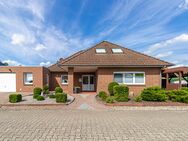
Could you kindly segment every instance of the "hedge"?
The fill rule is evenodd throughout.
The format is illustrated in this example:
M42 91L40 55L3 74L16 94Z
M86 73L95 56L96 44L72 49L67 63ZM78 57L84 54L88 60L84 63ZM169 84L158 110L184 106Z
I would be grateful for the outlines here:
M120 85L116 82L112 82L108 84L108 90L110 95L113 96L114 94L113 90L114 86Z
M66 103L67 101L67 94L63 93L58 93L54 96L56 97L56 102L59 103Z
M168 100L168 96L166 95L166 91L161 89L160 87L148 87L150 88L146 88L141 92L141 96L142 100L147 101L158 101L160 102Z
M128 101L129 89L126 85L117 85L113 87L113 91L116 101L121 102L127 102Z
M12 103L16 103L22 101L22 95L20 94L10 94L9 97L9 102Z
M183 88L182 89L176 90L167 91L167 96L168 94L169 100L170 100L174 102L179 102L188 103L187 96L188 98L188 93L187 89Z

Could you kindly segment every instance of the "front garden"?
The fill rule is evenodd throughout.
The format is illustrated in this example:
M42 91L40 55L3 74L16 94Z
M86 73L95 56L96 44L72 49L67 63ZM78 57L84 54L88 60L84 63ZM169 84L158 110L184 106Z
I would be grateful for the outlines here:
M50 92L48 86L44 86L43 89L38 87L34 88L33 90L33 94L24 96L20 95L22 94L14 93L9 95L9 102L12 103L30 104L60 104L58 103L68 104L70 103L75 99L71 96L70 96L63 92L63 89L60 87L56 87L54 92Z
M161 87L153 87L145 88L141 93L141 94L135 97L130 97L129 94L129 90L128 86L121 84L123 85L119 85L119 84L115 82L111 82L108 86L108 93L104 92L105 91L100 91L97 96L97 99L103 102L104 103L108 104L129 103L160 103L175 103L173 102L180 103L188 103L188 88L184 88L177 90L167 90L169 91L159 88Z

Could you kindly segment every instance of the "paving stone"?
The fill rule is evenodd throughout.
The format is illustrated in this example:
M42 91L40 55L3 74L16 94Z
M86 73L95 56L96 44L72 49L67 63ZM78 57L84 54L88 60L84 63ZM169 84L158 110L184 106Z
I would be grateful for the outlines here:
M51 141L56 140L75 141L73 140L82 141L100 141L110 141L108 140L121 141L127 140L134 141L149 141L153 140L160 141L178 141L187 140L188 136L188 111L183 111L145 110L116 110L103 110L99 111L95 110L75 110L55 109L51 110L33 109L28 110L0 110L0 140L18 141L26 141L33 140L40 141L47 140Z

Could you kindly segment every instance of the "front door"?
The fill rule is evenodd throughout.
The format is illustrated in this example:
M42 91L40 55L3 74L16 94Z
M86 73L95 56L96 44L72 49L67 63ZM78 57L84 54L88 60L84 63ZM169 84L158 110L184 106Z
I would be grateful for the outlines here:
M82 91L94 91L94 75L82 75Z

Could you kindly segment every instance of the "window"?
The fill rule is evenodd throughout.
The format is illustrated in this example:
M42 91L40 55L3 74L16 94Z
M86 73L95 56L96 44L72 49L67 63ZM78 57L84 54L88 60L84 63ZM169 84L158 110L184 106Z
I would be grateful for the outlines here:
M106 53L106 50L103 48L99 48L101 49L96 49L96 53Z
M115 73L117 74L114 74L114 81L118 82L119 83L123 83L123 74L119 73Z
M66 74L64 75L62 75L61 78L61 83L64 84L68 84L68 75Z
M31 73L24 73L24 84L28 85L32 85L33 83L33 74Z
M114 75L114 81L115 81L121 84L137 85L142 84L142 85L145 84L145 73L143 72L115 72Z
M126 73L124 74L125 82L126 83L133 83L133 73Z
M118 48L113 48L112 51L114 53L123 53L122 49Z

